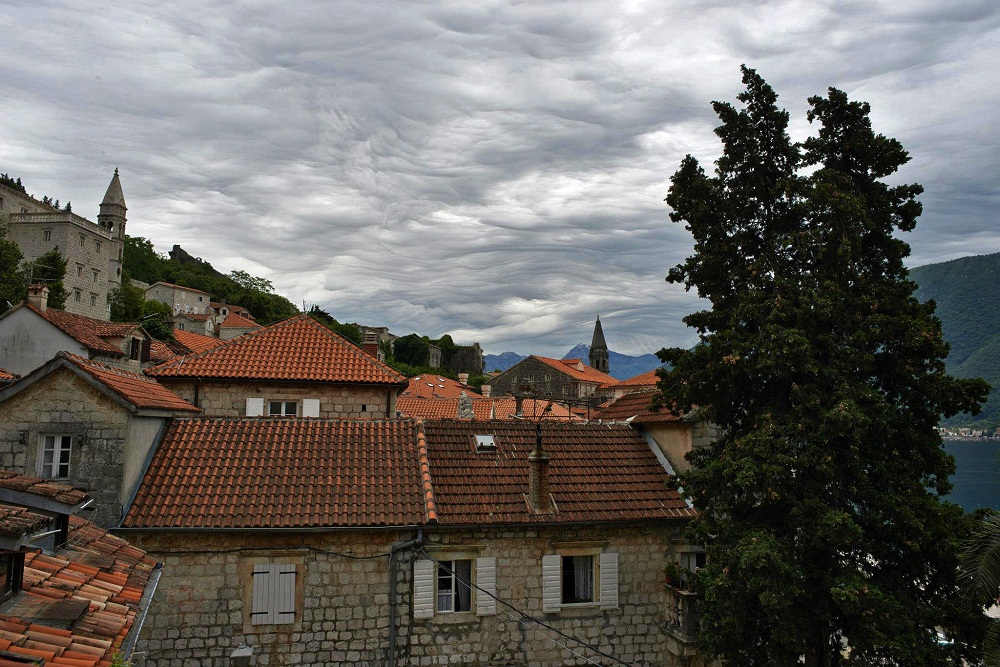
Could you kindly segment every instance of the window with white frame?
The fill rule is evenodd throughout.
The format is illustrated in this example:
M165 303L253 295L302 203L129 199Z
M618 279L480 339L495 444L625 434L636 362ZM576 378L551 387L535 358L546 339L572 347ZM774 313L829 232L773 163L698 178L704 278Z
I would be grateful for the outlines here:
M297 416L298 412L298 401L293 401L272 400L268 402L268 416Z
M566 549L562 553L545 555L542 559L542 576L543 610L554 614L562 609L577 606L598 606L602 609L613 609L618 607L618 554L614 552L603 552L593 549Z
M40 449L38 459L38 473L40 477L54 479L69 478L72 442L72 436L67 434L41 434L40 439Z
M282 564L254 564L252 575L253 579L252 590L251 625L272 625L296 623L296 565L291 563Z
M421 559L414 562L413 614L415 619L428 619L440 614L442 619L450 614L473 613L477 616L496 615L496 557L471 558L462 553L453 558L431 559Z

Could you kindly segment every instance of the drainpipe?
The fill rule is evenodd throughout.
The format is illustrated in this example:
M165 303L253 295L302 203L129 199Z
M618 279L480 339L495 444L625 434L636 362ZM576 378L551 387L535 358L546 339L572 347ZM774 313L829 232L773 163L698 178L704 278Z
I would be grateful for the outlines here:
M422 545L423 541L422 529L418 529L416 539L410 540L393 545L390 550L390 570L389 574L390 578L389 641L387 663L387 667L395 667L397 630L396 626L397 612L397 554L403 550Z

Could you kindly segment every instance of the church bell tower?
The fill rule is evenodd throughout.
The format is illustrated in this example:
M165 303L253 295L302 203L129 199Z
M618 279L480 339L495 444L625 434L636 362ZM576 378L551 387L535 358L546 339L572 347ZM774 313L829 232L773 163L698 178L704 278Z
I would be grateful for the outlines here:
M600 319L598 315L596 322L589 354L589 365L593 368L604 373L609 373L609 354Z

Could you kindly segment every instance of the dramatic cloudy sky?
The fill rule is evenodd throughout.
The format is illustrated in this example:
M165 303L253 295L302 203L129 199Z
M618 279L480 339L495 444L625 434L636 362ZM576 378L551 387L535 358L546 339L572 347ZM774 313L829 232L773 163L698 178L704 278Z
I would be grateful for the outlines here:
M999 250L1000 5L994 0L737 1L727 0L347 2L321 1L0 0L0 170L22 178L31 193L72 201L75 212L93 218L112 171L119 166L129 209L129 234L147 237L164 253L175 243L224 271L242 269L267 278L294 303L317 303L341 320L389 326L394 333L452 334L457 342L479 341L486 350L559 355L588 338L599 312L612 349L634 355L695 340L680 318L698 306L692 296L662 280L668 269L691 252L691 239L682 226L670 224L664 198L669 177L687 152L709 163L719 154L710 100L732 100L741 88L739 64L754 66L776 89L793 117L793 136L804 139L806 98L833 85L872 103L876 130L900 139L914 157L900 177L925 185L925 214L911 241L913 266Z

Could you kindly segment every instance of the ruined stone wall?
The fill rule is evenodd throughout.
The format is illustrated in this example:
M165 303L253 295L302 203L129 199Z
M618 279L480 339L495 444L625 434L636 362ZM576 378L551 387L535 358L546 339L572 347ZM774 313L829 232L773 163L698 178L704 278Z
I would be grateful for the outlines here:
M165 386L202 409L206 417L246 417L247 398L264 398L266 415L268 401L295 401L299 403L297 416L302 416L302 401L307 398L320 399L320 418L390 418L395 416L396 397L394 388L328 383L273 384L231 381L206 381L197 386L197 402L196 397L196 383L191 380L175 380L168 378L156 378Z
M116 525L121 517L123 479L125 470L131 415L125 408L103 395L71 371L60 369L0 404L0 468L15 470L31 475L39 475L42 440L45 435L72 435L69 476L58 480L86 489L94 499L95 512L89 519L105 527Z
M243 641L254 648L253 665L344 665L372 667L387 665L390 608L388 555L391 545L412 538L409 530L314 533L228 533L123 531L123 536L166 566L138 645L139 667L225 666L232 650ZM634 666L678 666L675 643L665 629L668 612L664 573L681 533L681 527L631 525L616 527L486 529L448 532L434 528L425 531L427 553L439 561L457 557L496 557L496 595L515 609L499 604L495 615L477 616L475 612L437 613L431 619L412 618L412 564L405 558L398 572L396 665L540 665L609 664L601 655L530 620L536 619ZM575 551L618 553L618 608L605 610L595 603L562 608L557 614L542 610L542 555ZM249 615L252 603L253 564L270 563L295 567L297 581L295 622L281 625L252 625Z

